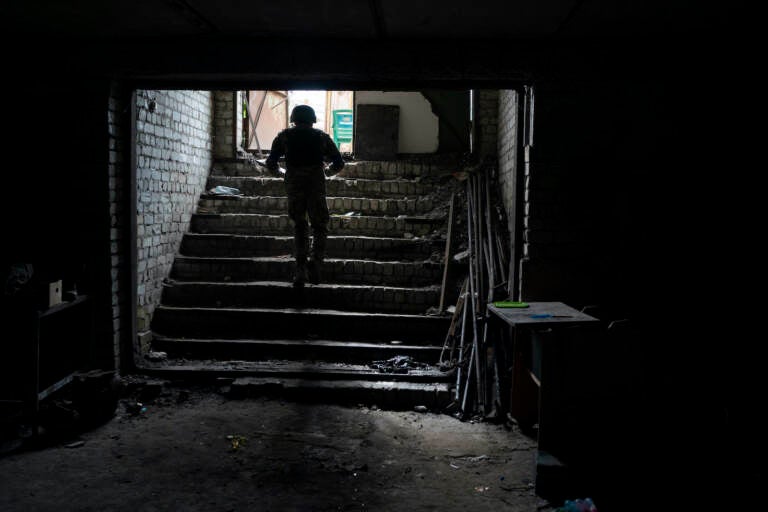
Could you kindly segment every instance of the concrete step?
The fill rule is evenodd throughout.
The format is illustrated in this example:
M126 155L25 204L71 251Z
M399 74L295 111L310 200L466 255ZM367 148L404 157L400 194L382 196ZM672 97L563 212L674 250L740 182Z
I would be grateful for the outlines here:
M424 260L429 258L435 253L441 257L444 253L445 241L441 240L351 236L328 236L326 251L328 258L347 258L384 260ZM293 253L294 247L293 236L264 236L246 235L186 233L183 238L180 251L181 255L204 257L247 257L289 255Z
M390 180L395 179L412 179L428 175L431 169L429 164L415 162L397 161L362 161L358 162L347 162L344 168L337 175L338 177L358 179Z
M384 372L371 367L367 364L356 364L308 360L293 360L275 359L252 361L248 360L206 359L197 359L177 358L172 356L158 363L144 362L141 370L158 370L165 369L185 373L190 380L204 379L213 372L220 377L300 378L310 382L324 380L340 382L347 381L373 381L382 380L406 383L443 383L448 384L456 379L454 371L443 372L434 366L423 369L409 369L406 373Z
M249 368L241 366L236 368L227 363L202 363L197 361L185 362L170 361L160 366L140 368L142 374L165 379L210 382L230 381L228 395L233 398L243 398L265 396L301 401L374 406L387 410L411 410L417 406L424 406L435 412L442 411L451 401L451 384L443 378L423 382L403 380L401 375L375 374L376 379L347 378L343 379L327 378L328 373L320 372L314 374L305 372L297 377L291 377L297 373L273 367ZM353 377L354 373L347 371L347 377ZM334 377L343 374L338 372Z
M434 285L442 281L442 265L431 261L380 261L341 259L325 259L321 269L323 282L341 284L364 284L372 286L404 286L417 287ZM189 281L288 281L292 279L295 267L295 260L284 257L226 258L202 258L183 256L177 256L172 267L171 278Z
M161 305L155 309L151 329L157 335L174 338L253 339L330 339L342 341L375 342L388 343L397 339L405 344L442 345L450 323L450 317L435 316L352 312L326 309L212 308L198 308L176 307Z
M259 307L282 308L298 307L303 308L329 308L342 310L418 314L425 313L429 307L439 305L440 286L413 288L361 285L322 284L297 290L288 281L243 282L198 282L172 281L163 287L162 303L171 306L204 307Z
M389 410L412 410L418 406L423 406L434 412L442 411L452 402L451 385L446 382L406 382L387 380L366 381L362 380L349 380L341 381L248 377L237 379L230 388L234 396L250 397L267 395L284 397L288 399L325 403L336 403L350 405L367 405Z
M376 361L388 360L397 356L408 356L421 363L431 365L433 372L442 347L436 346L411 345L329 340L282 340L218 339L170 338L156 335L151 342L153 350L166 352L171 358L199 359L214 358L220 360L232 359L237 360L260 361L275 360L324 362L343 361L348 365L362 365L367 376L372 375L367 366Z
M429 212L436 205L431 198L407 199L384 199L349 197L327 197L327 202L330 212L336 214L344 214L353 212L364 215L386 215L390 216L411 215ZM287 198L271 196L218 196L203 194L198 205L198 213L244 213L283 214L287 212Z
M217 159L212 166L211 171L211 175L224 176L261 176L272 174L262 166L252 161L244 159Z
M414 197L428 194L432 187L428 184L410 180L375 180L331 178L326 180L326 195L332 197L402 198L407 196ZM286 196L283 178L210 176L207 181L206 190L220 185L239 189L242 194L248 196Z
M328 228L330 232L338 235L357 236L408 237L407 233L416 236L427 236L445 223L445 218L418 217L352 216L331 215ZM244 213L227 213L223 214L193 214L189 230L198 233L257 234L260 235L289 235L294 233L293 223L287 215L248 214Z
M414 178L426 175L431 171L438 170L437 166L426 163L399 161L351 161L345 163L345 168L336 175L345 177L371 179L385 179ZM217 160L212 167L211 175L218 176L245 177L257 177L271 174L258 164L242 160L223 161Z

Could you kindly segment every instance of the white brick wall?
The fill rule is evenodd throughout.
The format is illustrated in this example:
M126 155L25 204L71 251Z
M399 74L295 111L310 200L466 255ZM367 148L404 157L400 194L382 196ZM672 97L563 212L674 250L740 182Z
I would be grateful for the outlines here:
M511 232L515 218L514 203L516 185L515 178L517 159L517 93L512 90L503 90L499 92L498 111L498 137L497 141L498 153L498 168L501 191L510 231Z
M493 160L496 160L497 144L497 133L499 90L478 90L476 125L477 135L478 153L482 156L488 157Z
M217 91L213 93L215 116L213 138L213 149L214 157L218 159L230 159L236 156L236 149L240 144L240 140L242 128L242 117L241 108L242 96L240 92L226 91Z
M137 224L138 276L138 331L148 330L154 308L160 303L163 280L169 275L172 264L206 181L212 163L213 131L213 93L206 91L153 91L139 90L137 94L137 149ZM156 106L153 113L149 107L153 98Z
M514 233L515 225L518 224L516 204L517 190L517 172L524 172L524 170L518 170L517 162L519 149L517 144L518 132L518 100L516 90L499 90L498 101L497 135L496 146L498 153L498 176L501 198L506 215L508 232L511 243L510 254L514 255L516 251L514 246L515 240ZM511 281L515 277L514 272L510 272L510 290L520 285Z

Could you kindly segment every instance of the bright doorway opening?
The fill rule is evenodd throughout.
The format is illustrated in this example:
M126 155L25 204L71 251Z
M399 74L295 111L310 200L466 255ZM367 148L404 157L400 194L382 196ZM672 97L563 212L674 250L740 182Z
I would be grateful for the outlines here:
M289 126L290 113L296 105L310 105L316 113L317 121L314 127L328 133L337 145L342 153L352 153L352 148L354 91L304 90L262 90L260 91L246 91L243 107L244 128L242 146L248 150L259 152L269 150L276 135Z

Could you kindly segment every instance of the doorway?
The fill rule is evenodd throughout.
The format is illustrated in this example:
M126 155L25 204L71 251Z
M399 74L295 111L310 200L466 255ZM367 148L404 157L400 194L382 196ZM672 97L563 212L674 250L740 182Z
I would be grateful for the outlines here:
M323 130L330 135L342 153L352 153L352 136L354 91L306 90L250 90L245 92L243 110L244 125L242 146L249 151L261 152L269 150L272 142L278 133L289 126L290 113L296 105L308 105L312 107L317 117L315 128Z

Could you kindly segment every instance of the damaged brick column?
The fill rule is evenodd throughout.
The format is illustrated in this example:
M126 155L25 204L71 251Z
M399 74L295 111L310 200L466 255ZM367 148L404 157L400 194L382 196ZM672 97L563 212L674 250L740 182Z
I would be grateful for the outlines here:
M213 91L214 113L213 153L214 159L228 159L235 158L242 137L243 121L240 108L242 104L242 93L238 91Z

